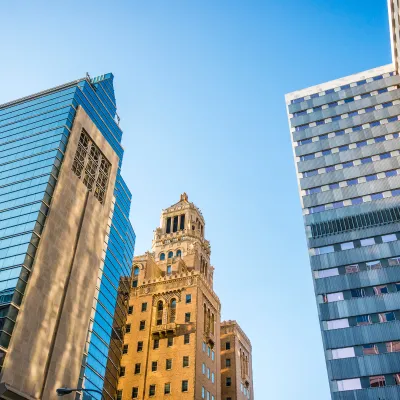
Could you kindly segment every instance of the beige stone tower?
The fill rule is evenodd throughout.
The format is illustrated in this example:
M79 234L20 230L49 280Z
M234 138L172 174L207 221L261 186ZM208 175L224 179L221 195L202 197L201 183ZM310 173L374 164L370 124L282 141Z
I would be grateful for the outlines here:
M247 399L254 400L252 368L252 347L250 341L237 322L229 320L222 322L220 331L221 335L220 341L221 343L221 384L222 400L243 400Z
M213 268L210 264L210 244L205 238L205 222L200 210L192 203L188 202L188 197L184 192L179 201L162 212L160 227L155 230L151 252L134 258L132 284L118 387L118 400L137 399L165 399L168 395L172 399L196 399L221 400L220 363L220 302L213 290Z

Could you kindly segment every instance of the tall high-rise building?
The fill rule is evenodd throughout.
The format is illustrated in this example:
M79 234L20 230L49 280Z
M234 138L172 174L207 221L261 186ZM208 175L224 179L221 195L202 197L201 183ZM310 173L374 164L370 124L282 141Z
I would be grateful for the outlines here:
M220 301L213 289L213 279L214 269L210 264L211 245L205 238L205 221L201 212L193 203L189 202L186 194L182 194L179 202L162 211L160 227L155 230L151 252L134 258L131 289L118 388L117 400L140 399L163 399L170 394L173 399L192 399L221 400L220 307ZM239 396L230 400L239 400Z
M366 71L288 94L286 98L297 175L318 310L332 398L336 400L371 400L400 398L400 140L400 78L398 74L399 12L398 1L389 1L393 64Z
M55 389L61 386L82 387L99 390L106 399L114 399L120 355L112 353L113 342L122 342L121 334L116 327L126 316L118 291L121 277L130 274L135 238L129 219L131 195L120 174L123 152L121 141L122 134L117 118L112 73L92 79L86 77L0 106L0 337L1 370L0 375L0 399L55 399ZM101 394L92 393L92 398L101 399ZM83 394L83 398L91 398L90 394Z
M222 321L220 329L221 335L220 339L221 345L221 395L222 400L245 400L247 399L254 400L252 369L252 347L249 339L236 321Z

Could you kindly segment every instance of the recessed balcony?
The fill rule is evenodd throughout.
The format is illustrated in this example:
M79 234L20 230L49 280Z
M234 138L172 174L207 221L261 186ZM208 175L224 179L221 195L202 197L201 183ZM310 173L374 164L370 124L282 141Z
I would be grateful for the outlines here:
M153 337L159 338L177 334L176 333L177 325L176 323L170 323L166 324L158 325L152 327L152 333Z

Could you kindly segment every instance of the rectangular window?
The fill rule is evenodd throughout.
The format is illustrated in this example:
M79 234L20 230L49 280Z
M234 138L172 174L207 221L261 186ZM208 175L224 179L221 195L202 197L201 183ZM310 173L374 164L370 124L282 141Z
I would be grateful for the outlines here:
M131 315L133 312L133 306L129 306L128 310L128 314Z
M333 349L332 352L332 358L335 359L350 358L355 357L355 352L353 347L349 347L347 348Z
M324 246L326 247L315 248L315 255L319 255L326 254L333 252L334 252L334 247L332 246Z
M206 367L205 363L202 363L202 374L205 375L206 371Z
M143 341L138 341L137 346L137 352L141 352L143 349Z
M184 334L184 344L189 344L190 342L190 334Z
M353 289L350 291L351 293L352 298L358 298L365 297L365 290L362 288L358 288L360 289Z
M182 392L187 392L188 390L188 380L183 380L182 383Z
M231 346L230 347L230 342L229 341L225 343L225 350L230 350Z
M345 391L362 389L361 382L360 378L355 378L353 379L338 380L337 382L338 386L338 391Z
M211 354L211 350L210 346L207 346L207 354L209 358Z
M204 387L202 387L202 399L205 399L205 392L206 392Z
M367 238L365 239L361 239L360 242L362 247L367 246L369 246L375 244L375 239L373 238Z
M149 386L149 396L155 396L156 390L156 385L153 384Z
M331 293L324 296L324 302L333 302L340 301L344 300L344 297L343 292L339 292L337 293Z
M207 366L207 378L210 379L210 370Z
M358 264L355 264L351 265L345 266L345 273L348 274L355 273L359 272L359 266Z
M191 294L187 294L186 297L185 303L188 304L192 303L191 302Z
M168 337L167 342L167 347L169 347L173 346L173 337Z
M349 322L347 318L343 318L345 319L340 319L327 321L327 326L328 330L331 330L345 328L349 327Z
M167 267L167 275L171 275L172 271L172 267L173 266L169 265Z
M395 258L391 258L387 261L389 262L389 266L393 266L400 265L400 257L393 257Z
M153 343L153 349L158 349L159 347L159 339L155 339Z
M141 365L140 363L136 363L135 366L134 370L134 374L140 374L141 369Z
M370 324L372 323L371 319L369 315L359 315L361 316L356 316L356 322L357 326L371 325Z
M116 399L118 400L122 400L122 395L123 391L122 390L118 390L117 392L117 396Z
M388 287L385 285L379 285L381 286L376 286L373 288L374 290L375 295L380 295L389 293L388 292Z
M145 329L145 320L144 320L140 321L140 323L139 330L142 331Z
M121 377L125 376L125 368L126 367L122 366L121 365L120 370L119 376Z
M165 383L164 388L164 394L169 394L171 393L170 384L171 383Z
M316 278L320 279L323 278L340 275L339 274L339 272L338 268L331 268L333 269L322 270L316 271Z
M147 302L143 302L145 303L142 303L141 307L141 311L143 312L147 311Z
M231 386L231 377L226 377L226 386L229 387Z
M127 324L125 327L125 331L126 333L130 333L131 329L131 324Z
M387 235L383 235L382 237L382 241L385 243L395 241L397 240L396 234L391 234Z
M185 228L185 214L181 214L180 219L180 230L184 230Z
M390 322L396 320L396 318L394 312L389 312L385 313L380 313L379 315L379 319L381 323L388 322Z
M353 249L354 247L354 243L352 242L347 242L345 243L341 243L341 250Z
M178 216L175 216L173 219L173 232L177 232L178 228Z
M183 356L183 361L182 366L184 367L188 367L189 365L189 356Z
M215 376L213 371L211 374L211 380L213 384L215 380Z
M212 349L211 356L212 361L214 361L215 357L215 353Z
M128 344L125 344L123 347L123 354L127 354L128 352Z
M171 370L172 368L172 359L166 359L166 370Z
M226 367L230 367L231 365L231 359L227 358L225 364Z
M206 352L206 344L204 341L202 344L202 348L203 352Z
M170 233L171 231L171 219L170 217L168 218L167 219L166 233Z
M367 344L362 346L363 351L363 355L372 355L379 354L378 347L374 344Z
M378 376L374 376L369 378L370 386L371 387L382 387L386 386L385 377L382 375Z
M387 352L399 352L400 350L400 341L394 341L386 343L386 348Z
M133 387L132 390L132 398L134 399L138 398L138 387Z
M151 371L153 372L157 371L158 366L158 362L156 361L152 361L151 367Z
M138 281L137 280L133 280L132 283L132 287L135 288L138 286Z
M190 322L191 314L192 313L188 312L186 313L185 314L185 323L186 323Z
M366 265L368 270L372 270L381 269L382 267L381 262L379 261L373 261L371 262L367 262Z

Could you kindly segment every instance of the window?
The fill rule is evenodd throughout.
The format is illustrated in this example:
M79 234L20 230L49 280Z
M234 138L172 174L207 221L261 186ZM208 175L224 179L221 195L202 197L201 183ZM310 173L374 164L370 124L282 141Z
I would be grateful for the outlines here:
M176 310L176 299L172 299L170 305L170 310L169 321L170 323L174 323L175 322Z
M388 287L385 285L379 285L381 286L377 286L373 288L374 290L375 295L380 295L389 293L388 292Z
M202 399L205 399L205 392L206 392L204 387L202 387Z
M178 228L178 216L175 216L173 219L173 232L177 232Z
M225 345L225 350L230 350L231 346L230 347L230 342L226 342Z
M232 366L231 365L231 359L227 358L225 362L225 366L228 367Z
M170 384L171 383L165 383L164 388L164 394L169 394L171 393Z
M387 261L389 262L389 266L391 266L400 265L400 257L393 257L395 258L391 258Z
M131 315L133 312L133 306L129 306L128 310L128 314Z
M345 319L340 319L327 321L327 326L328 330L331 330L345 328L349 327L349 322L347 318L343 318Z
M186 297L185 303L188 304L192 303L191 302L191 294L187 294Z
M139 268L140 267L135 267L133 273L134 276L138 276L140 271Z
M352 265L346 266L345 268L345 272L346 274L355 273L359 272L359 266L358 264L354 264Z
M140 374L141 369L141 365L140 363L136 363L135 366L134 370L134 374Z
M174 258L173 257L173 252L171 251L169 252L168 253L168 259Z
M122 400L122 395L123 391L122 390L118 390L117 393L117 400Z
M125 376L125 368L126 367L122 366L121 365L120 370L119 376L121 377Z
M386 322L390 322L396 320L396 318L394 312L389 312L385 313L380 313L379 315L379 319L381 323Z
M128 346L126 343L123 347L123 354L127 354L128 352Z
M142 331L145 329L145 322L147 321L143 320L141 321L140 322L139 330Z
M338 391L345 391L362 389L361 382L360 378L355 378L353 379L339 380L337 381L338 387Z
M142 303L141 307L141 311L143 312L147 311L147 302L143 302L145 303Z
M210 357L211 351L211 350L210 346L207 346L207 353L208 357Z
M168 218L167 219L166 233L170 233L171 231L171 219L170 217Z
M397 240L396 234L388 234L390 235L386 235L382 236L382 241L385 243L395 241Z
M344 300L343 292L340 292L336 293L331 293L324 296L324 302L333 302L340 301Z
M347 348L333 349L332 352L332 358L334 359L338 359L355 357L355 352L353 347L349 347Z
M189 344L190 342L190 334L184 334L184 344Z
M185 321L186 323L190 322L191 314L192 313L188 312L186 313L185 314Z
M367 344L362 346L363 351L363 355L370 355L379 354L378 347L374 344Z
M168 337L167 342L167 347L169 347L173 346L173 337Z
M367 239L362 239L360 240L361 246L369 246L375 244L375 239L373 238L365 238Z
M370 270L381 269L382 267L381 262L379 261L373 261L371 262L367 262L366 265L368 270Z
M158 349L159 347L159 339L155 339L153 343L153 349Z
M171 370L172 368L172 359L166 359L166 370Z
M213 384L215 380L215 376L213 371L211 374L211 380Z
M188 390L188 380L183 380L182 383L182 392L187 392Z
M226 386L229 387L231 386L231 377L226 377Z
M394 374L393 376L395 381L395 385L400 385L400 374Z
M138 281L137 280L133 280L132 283L132 288L136 288L138 285Z
M206 367L205 363L202 363L202 374L205 375L206 371Z
M328 277L335 276L339 275L339 271L338 268L331 268L333 269L322 270L316 271L316 278L321 279L319 278L324 278Z
M182 366L184 367L188 367L189 365L189 356L183 356L183 362Z
M399 352L400 350L400 341L394 341L386 343L386 348L387 352Z
M210 379L210 370L207 366L207 378Z
M347 242L345 243L341 243L341 250L353 249L354 247L354 243L352 242Z
M368 325L372 323L369 315L361 315L356 317L356 322L357 326L359 326Z
M370 386L371 387L382 387L386 386L385 379L386 378L382 375L378 376L374 376L369 378Z
M126 328L125 331L126 333L130 333L131 329L131 324L127 324L125 328Z
M324 246L326 247L315 248L315 255L320 255L329 253L334 252L334 247L332 246Z
M202 348L203 352L206 352L206 344L204 341L202 344Z
M351 293L352 298L358 298L365 297L365 290L362 288L358 288L360 289L353 289L350 291Z
M215 357L215 352L213 351L212 350L211 355L212 361L214 361Z
M154 396L156 392L156 385L153 384L149 386L149 396Z
M132 390L132 398L134 399L138 398L138 387L133 387Z
M165 259L165 253L161 253L159 257L160 261L164 261Z
M158 366L158 362L156 361L152 361L151 370L153 372L157 371Z
M171 275L172 271L172 267L173 266L169 265L167 267L167 273L166 271L167 275Z
M181 250L177 250L176 255L176 257L181 258L182 253Z
M143 341L139 341L137 344L137 352L141 352L143 349Z

